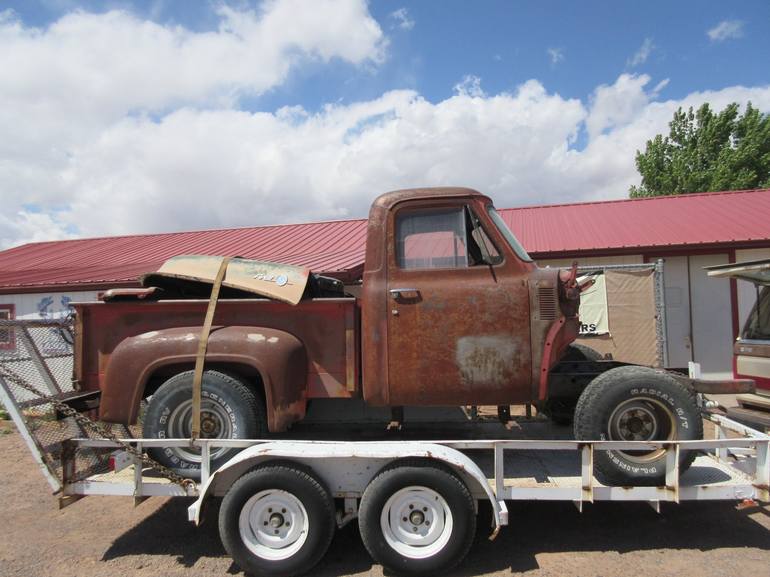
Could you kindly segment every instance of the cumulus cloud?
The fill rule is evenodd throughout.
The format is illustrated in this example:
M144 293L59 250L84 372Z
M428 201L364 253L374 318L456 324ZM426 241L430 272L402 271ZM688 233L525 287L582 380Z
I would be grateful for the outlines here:
M641 46L627 62L628 67L636 67L646 62L655 47L652 38L646 37Z
M102 141L109 129L130 118L161 117L184 106L227 110L235 107L243 96L259 95L284 82L292 70L304 62L340 60L355 66L370 66L383 60L388 41L363 0L268 0L255 9L236 9L223 4L215 7L218 25L211 31L192 31L181 26L161 25L118 9L100 14L78 11L69 13L45 28L27 27L9 11L0 13L0 135L0 190L4 200L12 199L12 210L24 203L49 205L69 202L73 191L63 177L70 164L82 158L83 148Z
M743 30L744 22L737 20L723 20L715 26L707 31L708 36L712 42L721 42L730 39L736 39L743 36Z
M405 30L409 30L413 29L415 25L415 21L411 18L408 11L406 7L402 7L390 13L390 18L394 20L394 26L400 29Z
M754 103L759 109L770 112L770 87L728 87L718 91L694 93L678 100L660 100L666 79L656 84L646 75L622 74L614 82L599 86L584 99L562 97L534 79L509 92L485 93L481 79L471 75L461 79L450 97L432 103L416 91L394 90L366 102L331 104L313 112L296 106L257 112L238 109L237 92L258 86L254 80L212 83L200 90L198 100L166 88L170 96L156 97L150 88L125 84L133 77L127 69L113 77L99 68L100 54L89 61L48 66L45 79L30 75L15 85L0 78L0 118L3 134L14 136L0 140L0 187L5 211L0 216L0 242L5 247L33 240L252 225L365 216L371 200L380 192L408 186L469 185L492 195L499 207L624 197L630 185L638 183L633 154L658 132L665 132L674 110L708 101L718 110L733 101ZM14 53L42 69L50 57L50 29L31 31L18 22L9 22L0 33L0 58L5 58L5 38L24 39L26 50ZM373 33L368 50L349 52L342 46L335 57L366 65L378 56L383 37ZM131 22L132 31L161 29L119 12L104 17ZM253 42L245 31L230 37L219 29L204 36L226 36L224 45ZM122 90L131 94L121 107L111 104L111 97ZM370 17L365 10L352 22L367 28ZM312 44L299 57L319 57ZM268 13L262 12L246 17L259 23ZM334 41L319 30L319 45ZM29 104L19 94L28 94L38 99ZM94 114L82 113L90 105ZM194 33L178 31L187 38Z

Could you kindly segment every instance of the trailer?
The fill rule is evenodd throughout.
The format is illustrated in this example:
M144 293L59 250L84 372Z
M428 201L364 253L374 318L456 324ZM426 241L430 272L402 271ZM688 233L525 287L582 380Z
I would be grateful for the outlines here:
M89 418L89 396L72 389L71 372L72 344L67 323L59 321L6 321L1 328L15 345L0 354L0 398L63 507L89 495L123 495L139 502L153 496L194 498L188 509L188 521L202 524L214 500L221 499L218 522L222 542L237 564L257 575L295 575L309 570L323 557L337 528L357 519L364 545L376 561L398 574L438 573L460 563L472 545L480 503L487 503L491 513L490 539L510 522L506 502L526 500L572 501L581 511L586 504L601 501L642 501L659 511L662 503L715 500L770 501L770 437L708 410L709 402L701 397L705 423L712 431L711 439L691 441L585 441L526 438L527 422L517 431L491 439L456 438L451 440L312 441L294 438L242 439L137 439L127 427L97 423ZM665 483L659 486L608 486L595 479L593 463L598 452L621 452L635 456L661 450L665 455ZM148 448L186 451L200 461L201 478L195 481L184 478L146 457ZM219 450L241 450L215 471L211 466ZM679 471L680 455L686 450L697 455L687 471Z

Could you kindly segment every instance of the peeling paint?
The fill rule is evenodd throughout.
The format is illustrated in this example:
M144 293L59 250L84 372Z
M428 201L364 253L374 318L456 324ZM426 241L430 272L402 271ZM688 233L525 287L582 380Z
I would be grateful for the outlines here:
M457 340L456 351L456 360L463 384L467 386L484 385L504 386L508 384L515 374L516 367L519 361L521 347L510 335L486 335L482 336L474 336L462 337Z

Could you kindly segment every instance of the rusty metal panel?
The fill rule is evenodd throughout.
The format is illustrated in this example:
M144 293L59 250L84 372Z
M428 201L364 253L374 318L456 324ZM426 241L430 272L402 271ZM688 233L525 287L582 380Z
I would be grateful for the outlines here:
M387 278L387 283L367 284L373 277L365 277L365 299L374 297L382 308L375 310L365 301L365 336L373 323L378 331L369 339L373 349L365 348L364 360L375 366L387 358L386 382L379 373L372 379L372 371L365 364L365 396L372 404L415 405L512 404L527 401L530 397L532 362L529 339L530 304L526 278L532 266L517 259L497 230L488 219L485 206L492 201L477 192L466 189L438 189L423 191L417 196L400 191L383 196L374 204L382 209L370 223L370 239L375 242L374 236L385 237L386 242L377 258L378 276ZM493 266L486 265L455 268L399 268L396 250L395 219L400 210L472 206L493 243L504 256L504 260Z
M183 346L187 340L195 346L206 307L206 301L181 300L150 302L79 303L75 305L83 325L80 332L86 339L83 350L80 386L85 390L102 389L106 398L116 394L124 401L116 402L113 407L125 406L115 418L121 420L129 418L149 376L145 371L150 364L161 366L164 360L179 364L192 363ZM302 301L296 306L265 300L231 300L220 301L214 320L215 329L212 333L212 347L217 340L217 332L227 327L245 331L239 339L230 339L225 350L219 351L220 361L235 362L233 358L225 359L226 355L239 356L241 364L259 366L260 358L256 358L252 348L265 332L255 329L262 328L281 331L296 337L306 350L307 363L303 378L284 376L275 385L301 389L307 398L352 397L358 392L348 390L348 365L346 317L348 310L356 307L356 299L319 299ZM113 355L124 340L133 338L142 343L144 336L148 345L146 357L136 357L120 371L110 371ZM161 354L155 346L161 331L185 329L173 349ZM216 362L215 356L210 355L211 362ZM104 380L108 371L111 379Z

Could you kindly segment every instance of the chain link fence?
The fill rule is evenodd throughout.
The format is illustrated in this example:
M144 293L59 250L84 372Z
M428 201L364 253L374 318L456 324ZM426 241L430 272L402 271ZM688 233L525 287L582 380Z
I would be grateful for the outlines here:
M82 395L73 382L73 355L74 333L71 319L55 320L0 320L0 400L27 442L33 444L44 465L60 486L67 482L74 482L109 470L109 456L114 449L76 447L68 441L78 438L100 438L95 431L73 416L65 416L57 407L57 403L70 401ZM100 423L105 429L122 438L132 437L132 432L125 426ZM95 418L95 410L84 413Z

